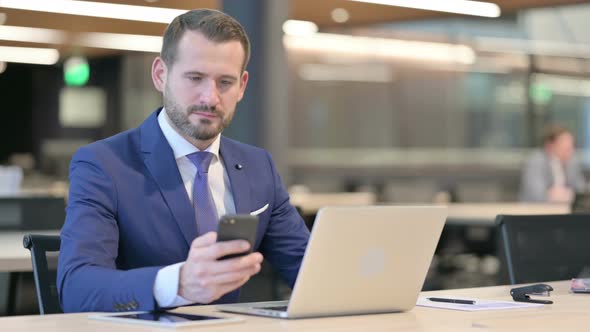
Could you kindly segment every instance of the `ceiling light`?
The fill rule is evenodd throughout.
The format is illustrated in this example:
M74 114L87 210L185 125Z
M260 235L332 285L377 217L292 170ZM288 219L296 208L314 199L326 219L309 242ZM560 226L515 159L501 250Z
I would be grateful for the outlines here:
M150 52L159 53L162 43L162 36L156 36L142 35L107 33L71 33L61 30L23 27L9 26L0 26L0 40L63 45L69 43L74 45L97 48Z
M159 53L161 49L163 37L159 36L139 35L128 34L108 33L79 33L72 43L77 45L89 47L100 48L123 50L147 52Z
M18 47L0 46L0 61L20 63L51 65L55 64L59 59L59 53L56 49L42 48Z
M445 12L476 16L491 17L499 17L501 13L499 6L493 3L477 1L461 0L379 0L349 0L351 1L377 4L394 6L426 10Z
M338 23L344 23L348 21L350 17L349 13L346 9L342 8L336 8L331 11L331 16L332 20Z
M51 29L10 26L0 26L0 40L27 42L37 43L60 44L64 44L66 40L66 34L64 31Z
M58 0L47 1L29 0L0 0L0 7L23 10L37 11L54 13L76 15L97 17L138 21L162 23L168 24L177 16L186 12L188 10L175 9L147 6L142 6L86 1Z
M304 80L310 81L343 82L361 82L384 83L388 83L394 81L394 73L390 65L374 64L340 65L326 64L302 64L298 71L300 77Z
M309 21L293 20L288 20L283 23L282 29L283 27L283 31L286 35L297 36L307 36L312 35L318 31L318 26L314 23Z
M475 54L472 48L465 45L400 40L384 38L366 37L323 33L318 33L306 37L285 35L283 40L286 48L307 51L316 51L342 55L359 56L365 58L376 58L380 59L401 58L416 60L432 61L471 64L475 62Z

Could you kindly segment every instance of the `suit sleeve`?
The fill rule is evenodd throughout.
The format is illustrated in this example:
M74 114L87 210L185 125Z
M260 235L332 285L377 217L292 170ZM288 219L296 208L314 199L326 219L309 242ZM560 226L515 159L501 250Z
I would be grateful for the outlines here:
M60 303L64 312L101 311L155 310L156 305L153 294L153 287L156 274L161 267L150 267L127 270L117 270L117 264L119 233L117 218L117 194L116 185L106 170L107 158L101 161L89 147L81 148L74 156L70 166L70 187L66 217L61 233L61 245L59 257L57 283Z
M267 156L272 172L274 191L274 199L269 224L261 244L261 251L266 259L290 286L292 288L295 282L309 238L309 231L302 218L297 211L290 203L289 196L283 185L280 177L268 152Z
M575 157L571 160L572 186L575 193L583 193L587 191L587 185L580 163Z
M545 174L543 167L543 160L537 156L532 156L526 163L521 176L521 190L520 197L522 201L529 202L547 202L547 191L549 187L550 179L547 174Z

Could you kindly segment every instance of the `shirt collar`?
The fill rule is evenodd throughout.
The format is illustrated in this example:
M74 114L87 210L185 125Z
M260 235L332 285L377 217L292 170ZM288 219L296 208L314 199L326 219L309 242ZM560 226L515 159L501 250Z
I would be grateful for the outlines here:
M158 116L158 123L165 137L173 151L175 159L178 159L192 153L201 151L183 137L174 129L170 123L171 121L164 107L162 109ZM220 136L219 134L211 145L203 151L213 153L218 160L219 158Z

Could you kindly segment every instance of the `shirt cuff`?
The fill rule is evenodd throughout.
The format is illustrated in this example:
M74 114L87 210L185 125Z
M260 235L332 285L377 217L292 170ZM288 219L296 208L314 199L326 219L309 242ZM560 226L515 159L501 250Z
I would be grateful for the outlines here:
M187 305L195 303L178 295L180 269L185 262L181 262L176 264L170 265L163 268L158 271L156 277L153 290L155 299L160 307L165 308L181 306Z

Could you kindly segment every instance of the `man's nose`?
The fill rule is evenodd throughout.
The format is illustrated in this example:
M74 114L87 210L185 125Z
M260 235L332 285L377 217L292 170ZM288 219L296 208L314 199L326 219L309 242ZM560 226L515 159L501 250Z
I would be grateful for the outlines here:
M205 85L201 93L201 102L210 106L214 106L218 105L220 100L219 95L219 90L218 90L216 82L213 80L209 80Z

